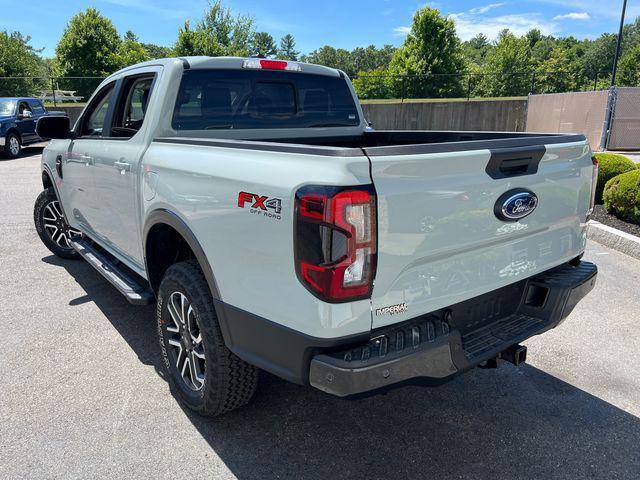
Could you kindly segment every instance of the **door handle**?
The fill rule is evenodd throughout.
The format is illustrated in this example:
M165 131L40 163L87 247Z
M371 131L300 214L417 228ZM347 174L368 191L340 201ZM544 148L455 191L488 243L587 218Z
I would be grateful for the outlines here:
M87 166L93 165L94 161L93 157L81 154L69 154L66 159L66 163L81 163L86 165Z
M131 164L127 162L115 161L113 165L117 169L121 171L121 173L131 171Z

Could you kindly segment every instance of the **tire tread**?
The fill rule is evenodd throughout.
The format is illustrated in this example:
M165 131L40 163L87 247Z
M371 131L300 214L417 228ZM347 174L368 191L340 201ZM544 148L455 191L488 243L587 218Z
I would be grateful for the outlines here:
M207 358L207 369L215 368L217 375L213 375L207 371L206 380L218 380L211 388L206 382L201 401L194 403L184 395L180 395L190 408L203 415L210 416L218 416L238 408L249 402L257 387L258 369L239 358L226 347L218 321L208 284L196 260L189 260L172 265L166 272L161 285L157 310L158 328L162 329L161 324L163 305L170 292L166 292L168 282L175 282L188 292L188 299L202 311L198 312L200 327L205 333L205 349L209 354ZM182 389L175 384L175 380L169 371L169 376L176 392L182 393Z

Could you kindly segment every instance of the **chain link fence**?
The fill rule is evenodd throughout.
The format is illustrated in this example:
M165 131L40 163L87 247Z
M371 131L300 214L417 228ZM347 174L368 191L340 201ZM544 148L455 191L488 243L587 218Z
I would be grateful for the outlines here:
M611 84L611 72L598 72L594 73L557 71L553 72L537 72L501 73L467 73L412 75L361 75L353 79L354 85L361 99L396 99L401 100L412 99L481 98L497 98L526 96L530 94L557 93L576 91L592 91L608 89ZM640 70L633 72L619 72L618 86L640 86Z
M360 99L367 100L445 99L452 98L497 98L526 96L532 94L603 90L609 88L611 83L611 73L597 72L593 74L582 72L537 72L514 73L467 73L412 75L361 75L353 78L353 82ZM0 77L0 97L33 97L42 99L49 105L57 106L61 104L84 103L102 81L103 77ZM633 72L619 72L618 86L640 86L640 70Z
M0 77L0 97L32 97L41 99L48 105L52 105L57 106L62 104L85 103L97 87L102 81L104 77Z

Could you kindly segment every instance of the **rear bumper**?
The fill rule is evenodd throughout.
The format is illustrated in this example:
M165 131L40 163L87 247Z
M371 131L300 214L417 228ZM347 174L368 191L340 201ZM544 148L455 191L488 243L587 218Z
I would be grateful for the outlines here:
M0 147L4 147L6 143L6 140L5 136L0 136Z
M405 323L374 331L367 342L315 355L310 362L309 383L320 390L341 397L359 394L385 388L398 383L419 380L442 380L467 370L495 357L511 346L555 327L565 319L580 300L594 288L597 272L597 266L588 262L580 262L574 265L565 264L519 283ZM502 303L506 296L513 295L516 290L521 297L515 309L502 315L494 306Z

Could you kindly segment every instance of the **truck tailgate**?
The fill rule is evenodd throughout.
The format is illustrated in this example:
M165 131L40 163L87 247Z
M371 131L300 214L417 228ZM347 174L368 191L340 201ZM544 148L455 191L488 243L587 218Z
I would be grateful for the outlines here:
M372 327L376 328L419 316L508 285L571 260L584 250L586 239L586 217L590 204L593 165L588 144L573 137L566 142L543 145L544 141L525 146L502 148L498 141L486 149L432 153L426 149L423 153L407 148L365 148L372 163L371 173L378 200L378 265L372 297L373 316ZM508 193L526 190L537 196L537 206L529 215L516 221L498 218Z

